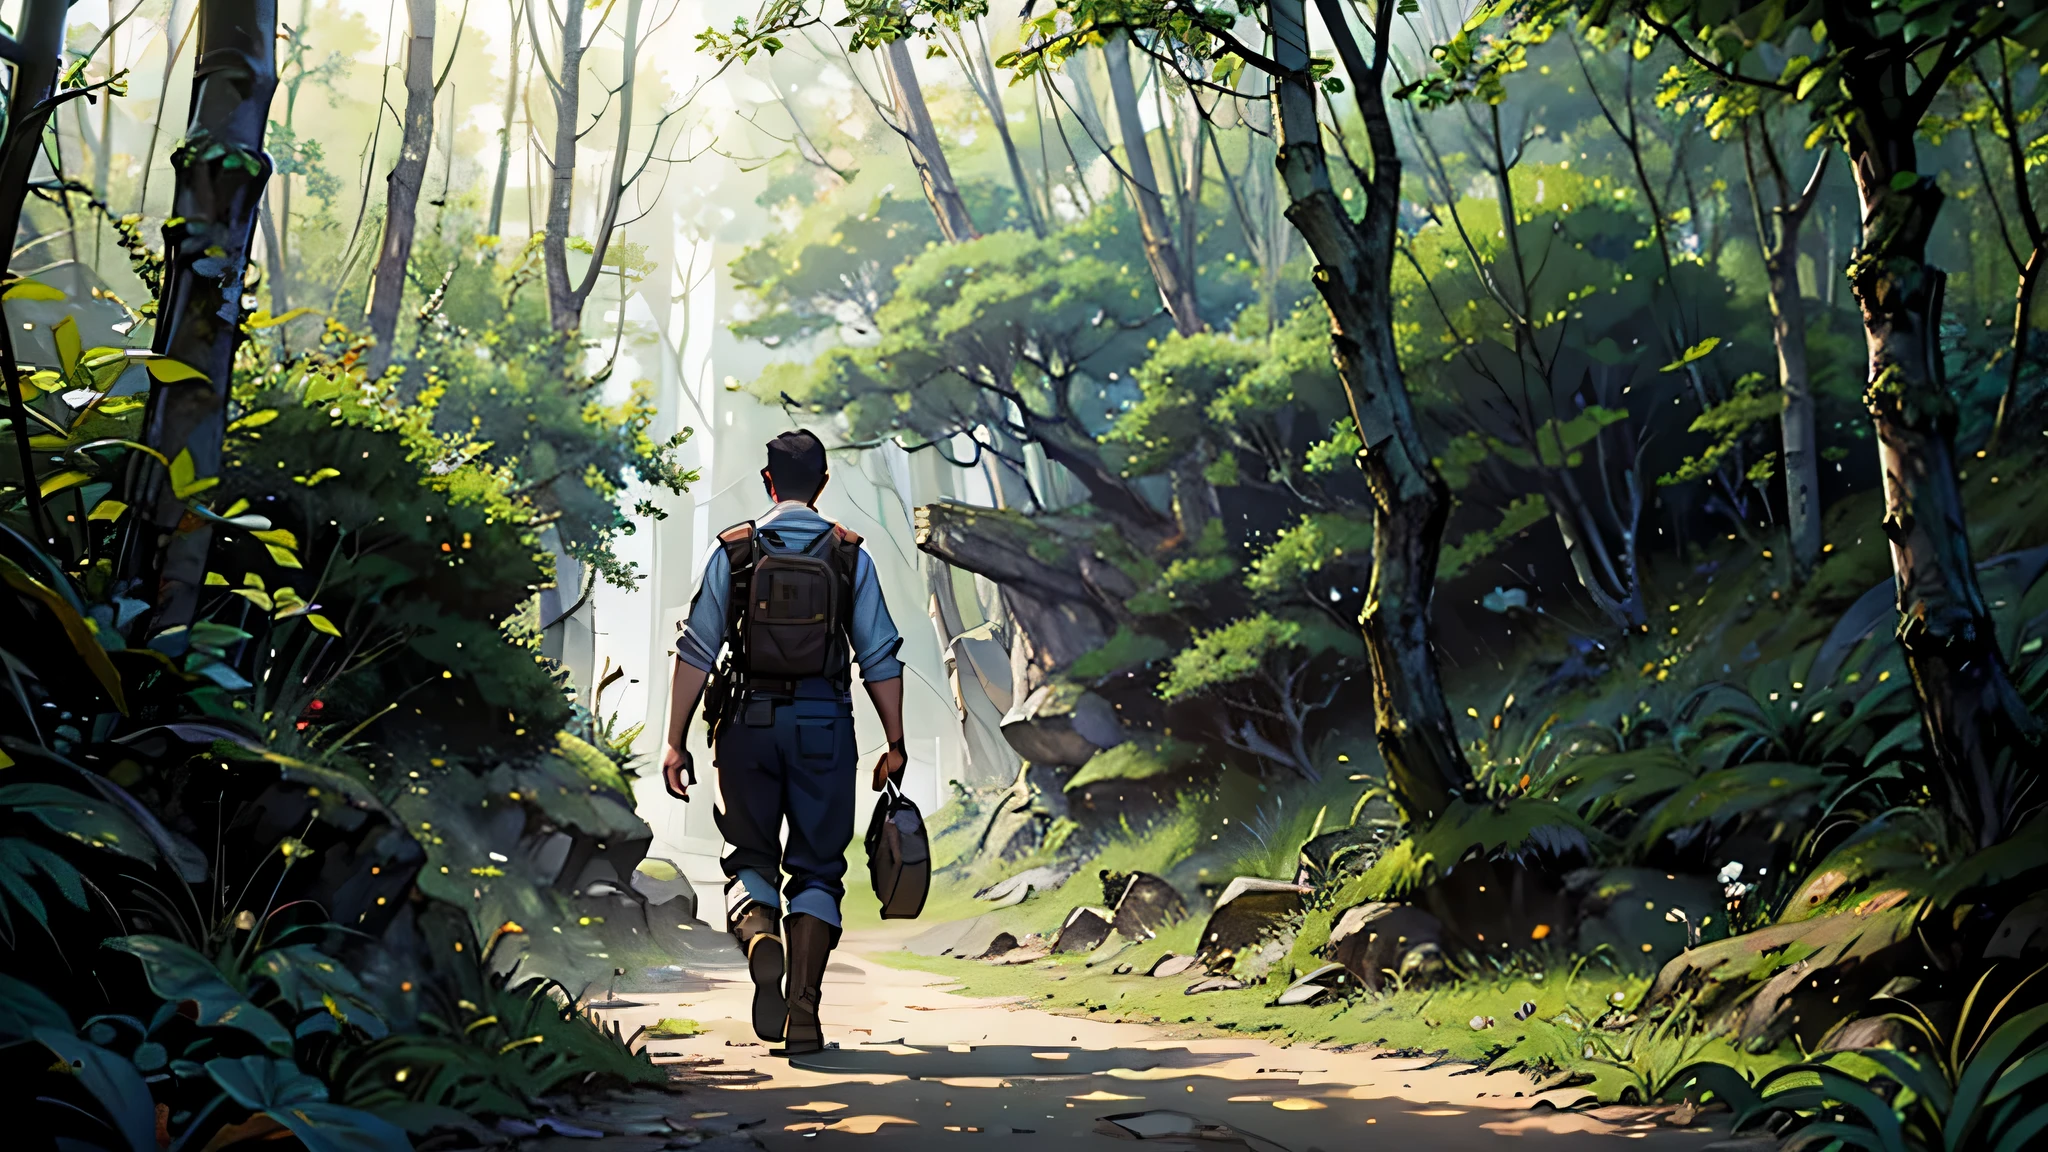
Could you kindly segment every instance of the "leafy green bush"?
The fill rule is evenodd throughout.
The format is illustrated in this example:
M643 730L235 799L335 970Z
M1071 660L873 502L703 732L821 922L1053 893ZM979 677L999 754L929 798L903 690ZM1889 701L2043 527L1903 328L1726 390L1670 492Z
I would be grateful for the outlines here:
M15 1082L75 1110L65 1124L100 1124L136 1147L155 1147L161 1130L180 1148L287 1130L310 1147L404 1147L405 1134L528 1110L540 1091L658 1081L658 1073L569 1005L558 984L516 979L493 947L479 947L465 914L414 887L423 866L434 867L445 815L422 802L477 804L463 787L502 789L627 854L641 836L621 764L561 727L572 714L518 618L546 573L536 546L535 504L510 473L428 426L430 412L363 378L345 333L284 365L244 355L222 475L202 478L172 462L178 494L212 533L207 580L193 624L145 633L147 606L111 585L112 555L128 510L110 495L140 411L94 391L45 391L35 400L55 450L79 466L47 479L22 459L15 470L74 504L49 549L20 532L20 483L0 503L0 647L9 671L0 699L0 930L9 1014L0 1020L0 1063ZM92 979L36 987L53 966L91 972ZM85 352L74 370L121 361L127 354ZM538 906L543 922L567 918L559 901ZM437 755L454 743L488 762ZM79 954L79 938L107 939L104 949ZM52 1053L78 1074L50 1072Z
M1337 697L1344 668L1363 654L1358 634L1337 628L1321 618L1295 619L1260 613L1196 635L1191 645L1177 654L1158 692L1168 702L1187 697L1210 697L1229 704L1232 711L1221 716L1219 736L1224 744L1283 766L1313 782L1321 773L1308 744L1309 721Z
M1961 1152L1966 1149L2011 1152L2037 1147L2048 1127L2048 1044L2039 1043L2048 1029L2048 1007L2030 987L2039 969L1991 1002L1991 971L1978 978L1952 1027L1945 1028L1915 1006L1886 1016L1913 1037L1903 1048L1892 1045L1836 1053L1820 1060L1786 1064L1751 1082L1728 1066L1711 1064L1686 1069L1672 1084L1712 1093L1734 1109L1736 1130L1772 1120L1785 1149L1852 1148L1880 1152Z

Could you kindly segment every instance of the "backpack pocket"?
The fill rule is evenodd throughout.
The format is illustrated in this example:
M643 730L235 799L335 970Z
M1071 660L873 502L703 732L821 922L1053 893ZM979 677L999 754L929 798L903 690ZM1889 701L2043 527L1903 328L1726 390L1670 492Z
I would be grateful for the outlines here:
M831 645L837 633L837 577L829 563L806 554L768 554L757 563L751 586L747 615L747 664L752 675L795 680L824 674Z

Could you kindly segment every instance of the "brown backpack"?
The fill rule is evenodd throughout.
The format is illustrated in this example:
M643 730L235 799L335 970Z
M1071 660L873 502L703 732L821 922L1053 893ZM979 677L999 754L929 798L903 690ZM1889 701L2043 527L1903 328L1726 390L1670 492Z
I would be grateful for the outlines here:
M792 685L798 680L825 675L830 668L834 643L843 644L862 538L837 524L800 551L778 552L763 547L760 530L751 520L719 534L731 571L728 636L747 681L757 686Z

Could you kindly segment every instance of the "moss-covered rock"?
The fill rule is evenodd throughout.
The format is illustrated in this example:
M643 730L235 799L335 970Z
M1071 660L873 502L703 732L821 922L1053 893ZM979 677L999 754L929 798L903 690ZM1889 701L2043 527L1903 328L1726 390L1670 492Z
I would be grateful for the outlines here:
M1443 925L1429 912L1403 904L1372 902L1345 910L1336 920L1323 954L1346 970L1361 985L1374 991L1402 975L1410 955L1425 947L1439 949Z
M1645 1000L1650 1007L1670 1007L1684 1000L1753 1051L1765 1051L1794 1036L1810 1050L1836 1025L1862 1011L1866 1002L1900 972L1919 971L1927 958L1913 929L1924 906L1901 889L1876 894L1848 910L1809 920L1778 924L1692 949L1664 965Z
M1037 764L1078 768L1088 763L1097 753L1123 743L1129 736L1116 714L1114 705L1080 685L1066 681L1053 681L1038 688L1017 705L1002 721L1002 733L1024 759Z

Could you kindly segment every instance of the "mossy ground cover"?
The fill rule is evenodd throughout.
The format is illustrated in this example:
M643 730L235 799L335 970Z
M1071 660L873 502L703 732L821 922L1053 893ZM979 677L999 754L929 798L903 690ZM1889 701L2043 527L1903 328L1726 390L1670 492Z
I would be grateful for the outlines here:
M1796 1052L1742 1054L1722 1038L1690 1034L1638 1021L1615 1031L1598 1026L1611 1008L1626 1016L1648 988L1647 978L1597 963L1580 964L1567 957L1533 958L1489 977L1466 979L1435 989L1397 989L1308 1006L1273 1007L1282 980L1235 990L1186 994L1199 972L1167 979L1142 975L1160 955L1191 950L1199 925L1191 921L1090 968L1088 956L1065 956L1016 967L899 951L876 955L879 961L957 981L961 995L1016 998L1050 1013L1111 1021L1156 1024L1173 1036L1253 1035L1277 1046L1357 1047L1435 1055L1505 1073L1519 1070L1531 1079L1517 1091L1577 1081L1601 1100L1649 1096L1684 1066L1706 1058L1758 1070L1799 1058ZM1535 1011L1519 1021L1515 1013L1527 1002ZM1115 975L1113 968L1130 963L1131 974ZM1474 1017L1492 1022L1475 1030Z
M1586 1088L1605 1100L1650 1094L1684 1066L1709 1059L1757 1071L1800 1058L1789 1046L1767 1053L1743 1053L1690 1018L1599 1027L1611 1007L1629 1016L1646 993L1655 962L1639 955L1532 953L1434 989L1390 989L1315 1006L1272 1006L1290 976L1316 968L1338 909L1370 897L1354 876L1334 903L1304 916L1292 952L1266 984L1189 996L1184 990L1197 976L1157 979L1142 975L1162 954L1192 952L1212 890L1237 874L1292 879L1297 847L1310 829L1347 824L1377 762L1368 730L1340 726L1318 748L1327 773L1311 785L1232 772L1194 776L1177 803L1147 826L1110 828L1064 884L1001 913L1000 923L1015 933L1053 933L1075 906L1102 902L1100 872L1148 871L1170 878L1198 913L1160 936L1091 966L1087 956L1063 956L1016 967L891 951L878 959L957 980L964 995L1022 998L1055 1013L1153 1023L1180 1034L1255 1034L1275 1044L1355 1045L1443 1054L1443 1058L1592 1077ZM1462 719L1476 769L1497 770L1542 727L1653 712L1710 680L1745 684L1753 675L1804 677L1799 655L1829 633L1848 606L1890 577L1876 495L1866 492L1831 509L1824 563L1803 587L1792 586L1779 550L1764 542L1720 542L1689 568L1652 574L1661 618L1648 634L1610 645L1607 668L1597 679L1544 697L1530 690L1542 679L1529 660L1469 666L1453 682L1453 699L1476 704ZM990 912L972 893L1008 875L1053 861L1052 851L1002 863L973 858L981 821L957 803L930 815L939 874L922 921L935 924ZM1979 560L2042 543L2041 494L1988 473L1967 479ZM856 928L880 924L872 897L858 879L849 885L848 922ZM1532 637L1524 657L1539 656L1544 639ZM866 867L856 845L852 876ZM1474 1016L1494 1023L1474 1030ZM1524 1002L1536 1010L1517 1020Z

